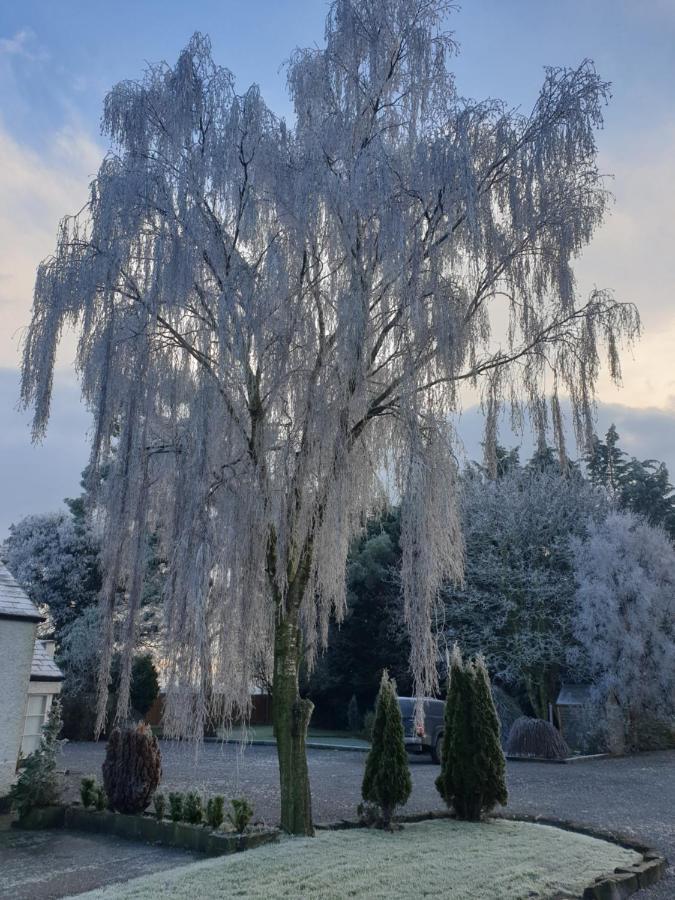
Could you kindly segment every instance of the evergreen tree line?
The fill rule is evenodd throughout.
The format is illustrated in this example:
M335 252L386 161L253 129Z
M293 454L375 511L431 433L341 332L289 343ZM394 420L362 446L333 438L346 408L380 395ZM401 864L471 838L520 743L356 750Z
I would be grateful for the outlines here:
M664 463L630 457L621 449L614 425L603 439L596 438L583 464L568 464L564 475L554 451L544 447L523 465L516 450L497 449L497 478L490 478L480 464L469 465L461 475L463 526L466 545L466 576L463 588L445 587L436 628L440 645L439 665L442 677L446 649L456 641L471 655L483 654L496 684L517 701L523 712L545 718L562 681L599 681L620 696L620 678L603 671L603 661L586 652L595 626L593 617L579 618L579 565L575 570L575 549L615 511L624 512L675 539L675 495ZM304 673L305 689L316 705L313 724L359 730L375 700L382 671L387 669L403 695L410 694L409 642L403 616L399 574L401 562L399 510L393 509L370 521L350 552L347 569L348 613L343 624L331 626L328 647L311 674ZM2 558L47 618L44 634L57 640L57 659L66 674L63 696L66 733L70 738L89 737L93 727L92 711L98 667L98 596L102 582L97 531L85 512L90 504L86 491L80 498L66 501L67 512L29 516L13 526L2 550ZM161 638L160 600L166 567L150 534L146 542L149 575L144 590L140 655L134 666L131 705L144 714L159 690L151 655ZM609 607L605 598L586 583L583 593L587 609L601 617ZM666 678L654 695L657 712L662 697L664 710L673 685ZM655 623L662 639L672 645L673 611L670 606L670 622ZM625 683L643 664L638 656L622 676ZM598 534L591 546L609 546L611 536ZM638 628L647 629L651 610L642 610ZM643 553L664 557L648 540ZM581 560L587 571L597 568L597 560ZM642 558L636 559L638 569L655 569ZM618 548L629 539L612 536ZM113 665L113 695L119 667Z
M675 537L675 498L665 465L651 460L641 462L621 451L614 425L603 440L596 438L588 456L580 463L568 463L563 474L554 450L544 447L523 465L516 450L498 449L497 478L491 479L479 464L470 464L461 475L463 529L466 543L466 576L463 588L446 587L442 594L442 609L436 624L440 644L439 665L443 676L445 652L456 640L470 655L483 654L496 685L507 691L527 714L547 719L562 682L607 683L601 664L586 647L593 642L580 615L579 549L597 529L605 528L613 511L627 517L633 532L638 527L672 542ZM349 604L345 622L332 628L328 648L307 680L307 691L316 705L315 720L322 724L353 729L355 720L373 706L381 671L387 667L404 696L412 691L408 667L408 646L397 573L400 567L399 514L394 508L368 524L362 537L353 546L347 571ZM672 647L675 612L671 603L671 625L648 609L653 621L643 626L663 634ZM668 715L670 680L654 687L654 713ZM638 569L647 568L658 580L658 563L649 564L638 554L633 562ZM599 600L595 612L602 626L603 603ZM601 534L595 543L611 544L610 536ZM637 539L633 537L630 549L637 551Z

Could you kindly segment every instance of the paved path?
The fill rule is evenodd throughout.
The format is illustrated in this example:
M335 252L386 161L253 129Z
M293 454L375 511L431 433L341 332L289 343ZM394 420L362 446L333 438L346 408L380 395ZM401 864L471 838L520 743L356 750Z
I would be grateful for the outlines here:
M669 879L635 897L640 900L675 900L675 752L644 754L628 758L591 760L566 764L508 763L509 812L559 817L629 835L664 852L670 860ZM235 745L205 744L197 760L189 747L163 742L163 790L198 790L206 794L221 793L227 798L244 795L253 802L258 819L275 824L279 814L276 757L274 747L250 746L243 753ZM365 754L341 751L312 750L308 751L316 822L330 822L342 818L353 818L358 804ZM411 759L413 790L406 812L421 812L443 808L433 783L439 769L426 756ZM70 769L69 792L74 799L81 775L100 773L104 744L69 744L64 753L65 764Z
M0 897L4 900L49 900L87 891L97 887L186 864L202 858L197 854L142 844L118 838L65 831L23 831L0 829Z

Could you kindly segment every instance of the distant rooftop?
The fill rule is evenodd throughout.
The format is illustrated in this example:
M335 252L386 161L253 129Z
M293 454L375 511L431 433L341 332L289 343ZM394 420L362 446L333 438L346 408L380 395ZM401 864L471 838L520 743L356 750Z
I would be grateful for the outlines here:
M33 681L62 681L64 677L60 669L53 659L53 642L49 641L36 640L32 662L30 680Z
M43 619L36 607L6 567L0 561L0 618L21 619L40 623Z

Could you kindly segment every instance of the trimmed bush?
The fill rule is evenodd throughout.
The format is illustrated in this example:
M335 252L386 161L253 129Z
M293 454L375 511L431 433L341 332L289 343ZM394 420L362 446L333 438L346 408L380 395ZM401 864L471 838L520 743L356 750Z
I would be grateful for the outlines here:
M132 814L143 812L147 807L161 780L161 756L158 744L149 726L142 724L135 727L114 728L108 741L105 760L102 768L104 785L111 810Z
M186 792L183 802L183 820L190 824L201 824L203 816L202 801L200 796L194 792Z
M253 808L245 798L235 798L231 800L231 809L228 813L228 820L236 832L243 833L248 826L252 818L254 812Z
M87 809L95 805L96 793L96 778L89 776L81 778L80 787L80 797L83 807Z
M224 820L224 798L219 795L208 799L207 803L206 812L206 820L208 825L212 828L216 829L220 827Z
M153 806L156 819L160 821L164 818L166 811L166 799L163 793L156 793L153 798Z
M544 720L522 716L516 721L511 728L507 745L507 755L529 758L534 757L553 760L561 760L566 758L571 754L568 747L560 732L552 725Z
M441 772L436 781L437 790L448 806L452 806L459 819L477 821L498 803L505 805L508 799L505 778L505 762L500 740L500 726L491 691L489 677L482 656L473 661L464 662L456 644L452 654L446 703L444 738L441 759Z
M183 794L179 792L172 792L168 794L170 817L173 822L179 822L183 820Z
M362 796L364 800L378 805L381 811L383 828L391 830L391 819L396 806L404 804L410 795L412 787L407 755L404 740L404 732L395 684L384 670L377 698L372 737L372 745L367 758L362 788Z
M103 785L97 784L94 793L94 806L97 811L103 811L108 804L108 800Z

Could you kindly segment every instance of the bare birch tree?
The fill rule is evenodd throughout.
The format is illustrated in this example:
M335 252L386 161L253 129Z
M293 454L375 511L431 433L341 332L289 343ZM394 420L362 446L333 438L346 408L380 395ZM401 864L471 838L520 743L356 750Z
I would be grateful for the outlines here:
M600 224L608 200L596 163L595 132L608 91L589 61L572 70L549 69L532 114L523 116L494 101L471 103L459 98L448 65L455 45L443 26L449 5L441 0L337 0L329 7L324 48L295 52L287 74L296 117L292 128L271 113L255 87L238 96L231 73L213 64L208 39L195 35L175 66L151 66L141 81L119 83L106 98L103 125L112 142L83 211L62 223L55 254L40 267L24 357L23 401L35 407L35 437L47 426L55 349L66 321L80 327L78 360L84 398L95 414L92 474L114 449L114 465L99 500L106 516L104 618L110 628L121 584L127 608L126 649L119 714L125 711L144 569L143 537L148 528L162 535L171 563L166 598L167 730L198 738L214 691L225 693L225 719L248 712L251 674L261 651L273 653L274 724L279 756L283 827L294 834L313 832L304 736L313 706L298 693L300 661L311 665L330 621L345 611L344 570L348 544L381 491L383 471L402 496L403 584L416 690L428 693L436 684L436 649L430 626L441 580L462 577L463 548L455 497L451 421L464 383L482 389L487 413L487 462L493 461L496 415L504 400L517 412L526 405L543 431L550 401L555 434L562 441L558 393L571 396L579 439L590 436L593 389L605 344L613 376L619 377L617 343L638 333L636 311L600 291L579 299L570 263ZM103 659L100 711L103 715L110 654Z

